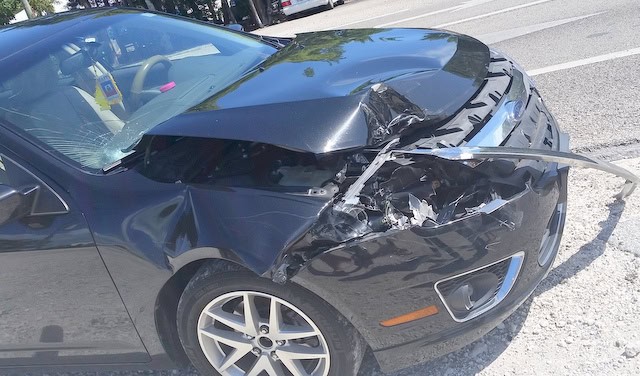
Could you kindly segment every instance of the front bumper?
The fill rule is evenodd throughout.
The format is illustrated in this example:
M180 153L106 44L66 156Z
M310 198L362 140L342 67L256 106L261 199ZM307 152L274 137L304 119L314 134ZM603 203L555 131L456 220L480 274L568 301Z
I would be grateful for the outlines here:
M434 228L413 228L330 252L316 258L292 279L327 300L346 316L359 330L372 349L383 371L388 372L432 359L455 350L474 341L492 329L512 313L533 291L549 270L558 248L559 241L545 242L554 248L549 250L551 256L542 267L538 263L545 232L553 216L557 217L557 230L554 235L559 240L565 220L567 168L548 172L552 182L539 191L532 188L493 213L473 216L460 221ZM518 253L524 252L524 260L514 285L504 299L496 306L479 316L464 322L455 321L436 292L435 285L438 281L489 265ZM382 327L379 322L435 304L439 311L437 315L394 327Z
M469 344L493 329L523 303L547 274L558 251L566 216L568 166L599 169L625 178L626 182L618 197L623 198L629 195L640 182L640 177L616 165L569 152L568 135L559 132L556 122L535 89L531 89L524 113L500 146L489 143L489 147L448 142L446 147L420 142L395 150L394 140L385 146L358 179L349 188L338 205L354 205L364 184L384 163L397 157L422 155L473 165L479 160L494 159L514 162L515 169L506 175L496 171L496 177L528 181L526 189L509 198L497 199L487 204L490 210L474 212L455 221L427 227L418 226L393 230L353 240L308 260L291 280L322 297L347 318L361 334L373 351L383 371L388 372L433 359ZM466 305L452 299L460 286L473 278L467 276L480 271L498 275L500 270L505 273L498 278L495 295L479 303L475 314L465 315ZM380 323L420 310L433 310L431 306L437 307L438 314L386 328ZM510 266L500 267L508 260L518 259L517 272ZM445 286L447 281L463 281ZM494 127L498 131L512 128Z
M552 162L539 162L523 159L516 166L530 168L542 172L526 190L510 198L507 203L491 213L479 213L433 228L415 227L350 244L312 259L292 280L317 294L335 307L358 329L373 351L383 371L388 372L433 359L469 344L493 329L523 303L549 271L558 249L566 215L567 181L568 167ZM512 285L498 302L480 314L461 319L453 314L438 291L437 284L462 274L475 271L508 259L517 254L523 256ZM568 151L568 138L558 131L554 121L542 103L538 103L540 110L527 127L519 128L527 141L528 133L535 134L531 139L547 140L550 151ZM380 322L433 305L438 308L438 314L398 326L383 327ZM507 146L517 147L526 141L513 137Z

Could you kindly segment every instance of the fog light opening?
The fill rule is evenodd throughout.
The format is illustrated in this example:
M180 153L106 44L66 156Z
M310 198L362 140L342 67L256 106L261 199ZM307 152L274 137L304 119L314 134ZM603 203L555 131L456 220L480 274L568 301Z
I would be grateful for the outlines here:
M496 274L489 272L474 275L463 283L450 294L445 297L449 304L452 310L458 313L466 314L475 308L478 308L490 301L499 287L501 280Z
M524 252L519 252L511 256L479 268L436 282L434 287L445 307L453 319L458 322L464 322L475 318L491 309L504 300L515 284L524 260Z

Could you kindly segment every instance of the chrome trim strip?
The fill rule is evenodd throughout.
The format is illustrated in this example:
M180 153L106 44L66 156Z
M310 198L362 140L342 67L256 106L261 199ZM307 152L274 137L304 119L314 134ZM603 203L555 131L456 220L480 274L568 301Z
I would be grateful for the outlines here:
M621 199L626 197L632 194L638 184L640 184L640 177L624 168L608 162L588 157L584 155L569 152L545 150L523 148L501 147L451 147L453 148L430 149L420 149L408 151L399 150L395 150L390 153L400 155L412 154L413 155L426 155L454 161L480 160L496 158L501 159L524 159L537 160L547 162L554 162L569 165L574 167L591 168L607 172L626 179L626 181L621 191L614 197Z
M489 147L500 146L504 141L512 132L520 122L522 116L529 107L527 105L531 96L531 91L528 80L524 73L515 68L512 63L511 80L509 90L504 93L497 106L497 110L493 113L488 121L472 139L467 142L465 146L485 146Z
M510 101L504 101L492 117L473 138L466 143L467 146L499 146L513 130L518 122L510 122L510 115L513 111L512 106Z
M521 251L513 255L475 269L450 277L441 280L435 283L434 288L446 309L454 321L459 322L466 322L485 313L496 306L505 299L505 298L514 286L524 261L524 252ZM501 287L493 298L478 308L472 311L466 316L462 318L458 318L455 316L438 288L439 284L457 278L470 274L489 267L509 259L511 259L508 269Z

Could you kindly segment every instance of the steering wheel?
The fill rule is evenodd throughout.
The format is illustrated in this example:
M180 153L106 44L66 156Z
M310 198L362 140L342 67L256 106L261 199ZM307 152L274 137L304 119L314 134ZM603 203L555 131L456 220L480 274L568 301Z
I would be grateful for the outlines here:
M136 108L140 107L141 103L141 95L144 90L144 84L148 74L153 66L160 64L164 65L167 70L172 66L171 61L166 57L162 55L155 55L145 60L137 71L130 90L130 101L133 107Z

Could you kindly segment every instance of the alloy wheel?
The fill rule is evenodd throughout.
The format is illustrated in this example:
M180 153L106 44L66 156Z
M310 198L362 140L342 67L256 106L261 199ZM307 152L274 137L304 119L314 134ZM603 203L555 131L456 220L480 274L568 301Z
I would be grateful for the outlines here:
M280 298L264 293L252 291L236 291L219 296L208 304L200 314L197 326L199 344L204 354L213 367L224 376L257 376L266 374L270 376L326 376L329 370L330 358L328 345L321 332L311 319L294 305Z

